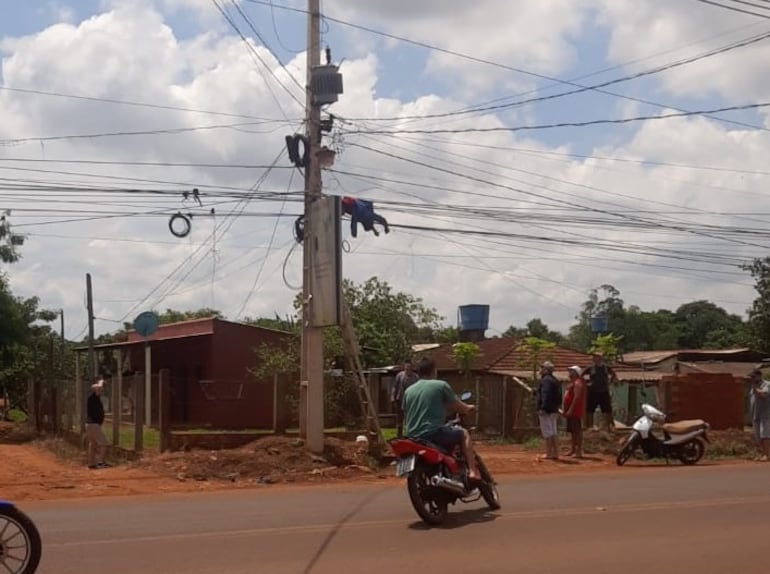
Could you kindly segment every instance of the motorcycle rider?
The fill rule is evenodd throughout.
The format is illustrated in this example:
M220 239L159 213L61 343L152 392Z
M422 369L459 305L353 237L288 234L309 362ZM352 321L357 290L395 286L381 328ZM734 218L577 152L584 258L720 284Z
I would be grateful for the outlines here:
M407 438L432 442L450 451L460 444L468 467L470 480L480 480L470 435L466 429L446 424L447 415L456 412L467 414L474 412L476 406L466 404L459 399L447 381L437 379L437 369L434 360L424 356L417 365L417 373L420 379L407 388L404 394L405 434Z

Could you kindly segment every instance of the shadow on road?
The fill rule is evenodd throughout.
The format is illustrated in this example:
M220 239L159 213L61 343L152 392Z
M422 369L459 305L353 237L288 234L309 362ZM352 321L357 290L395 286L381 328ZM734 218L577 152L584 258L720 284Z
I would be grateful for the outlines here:
M497 515L485 508L474 509L458 512L448 514L446 521L443 525L436 527L432 527L427 525L421 521L414 522L408 526L409 529L418 531L425 530L430 530L434 528L445 529L450 530L465 527L470 525L491 522L497 519Z
M312 571L342 527L378 496L383 492L379 490L373 492L363 499L343 517L337 522L324 539L316 552L313 556L304 570L302 574L308 574Z

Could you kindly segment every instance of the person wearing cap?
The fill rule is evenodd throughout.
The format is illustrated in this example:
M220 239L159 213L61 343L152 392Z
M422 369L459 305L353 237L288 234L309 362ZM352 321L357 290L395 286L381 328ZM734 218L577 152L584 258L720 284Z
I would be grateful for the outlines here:
M563 415L566 420L566 428L571 436L571 449L567 455L577 458L583 458L582 449L583 436L582 429L582 419L585 413L585 382L581 377L582 369L578 366L572 366L568 368L569 382L565 390L562 411Z
M751 384L750 397L750 402L752 422L754 436L759 452L758 461L767 462L770 454L770 381L764 380L762 373L759 369L755 369L749 374L748 378Z
M587 421L589 426L594 426L593 421L594 411L599 407L604 419L604 427L607 432L611 432L614 426L611 397L608 384L617 382L617 377L611 366L605 364L603 354L596 350L592 355L593 363L582 371L582 379L588 378L586 399Z
M105 461L106 447L109 443L103 432L102 427L105 418L104 409L101 398L104 386L104 380L100 378L97 382L91 385L92 391L87 401L87 415L85 429L88 442L88 467L91 469L105 468L109 466Z
M541 377L537 389L537 409L541 432L546 444L546 459L559 460L557 432L559 413L562 402L561 386L553 375L554 365L549 361L545 361L541 366Z

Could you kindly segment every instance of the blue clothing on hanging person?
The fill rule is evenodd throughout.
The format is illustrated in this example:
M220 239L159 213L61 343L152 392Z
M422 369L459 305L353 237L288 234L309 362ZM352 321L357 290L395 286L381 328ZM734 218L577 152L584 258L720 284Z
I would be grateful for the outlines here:
M365 231L372 231L375 236L379 236L379 232L374 228L374 223L378 223L382 225L386 234L390 232L387 220L374 212L373 202L349 197L343 197L341 201L343 213L347 214L351 216L351 234L353 238L357 237L357 226L360 221Z

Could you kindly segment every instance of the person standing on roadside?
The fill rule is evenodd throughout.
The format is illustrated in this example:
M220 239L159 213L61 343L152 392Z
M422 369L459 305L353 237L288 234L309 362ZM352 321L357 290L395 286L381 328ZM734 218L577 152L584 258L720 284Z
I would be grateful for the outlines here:
M568 368L569 381L564 394L562 413L566 420L566 428L571 436L571 449L567 455L577 458L583 458L582 441L583 443L582 421L585 411L585 382L581 377L581 373L582 369L578 366L573 366Z
M561 386L558 381L553 375L554 365L549 361L545 361L541 367L541 376L537 390L537 409L541 432L546 444L546 453L545 458L551 460L558 460L559 456L557 435L559 412L562 402Z
M85 430L88 443L87 451L88 461L88 468L93 469L105 468L111 466L105 462L106 447L109 443L103 432L102 427L105 416L104 409L101 398L104 386L104 380L100 378L97 382L91 385L92 392L88 398L87 403L87 414Z
M408 359L403 362L403 369L397 374L395 378L391 396L392 409L396 416L397 437L401 438L403 434L404 415L403 402L405 390L420 378L413 369L412 361Z
M758 460L762 462L767 462L770 454L770 381L764 380L762 373L759 369L754 369L748 377L751 384L750 397L751 413L754 436L759 452Z
M587 398L586 402L588 425L594 427L593 418L596 407L600 408L604 421L604 428L609 434L614 428L614 422L612 410L612 402L609 387L611 383L618 381L615 373L611 366L605 364L603 354L599 351L592 353L593 364L583 370L582 375L584 379L588 378L587 385Z

